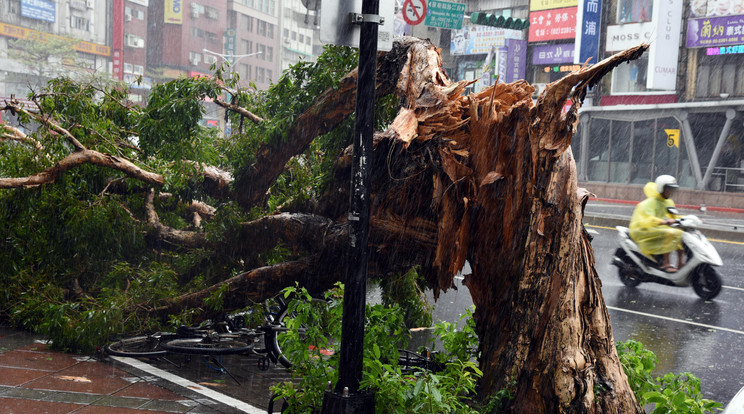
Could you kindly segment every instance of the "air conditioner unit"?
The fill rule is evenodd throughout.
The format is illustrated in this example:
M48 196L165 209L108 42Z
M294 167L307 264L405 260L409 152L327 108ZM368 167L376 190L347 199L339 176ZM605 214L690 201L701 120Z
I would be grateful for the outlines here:
M192 9L192 10L191 14L192 18L197 18L199 17L199 13L198 10Z
M126 14L125 17L125 21L128 22L132 20L132 15L130 14Z
M93 8L94 6L94 0L86 0L86 7L89 8Z
M145 44L144 39L140 38L137 38L135 42L135 46L133 47L140 48L144 48L145 46Z

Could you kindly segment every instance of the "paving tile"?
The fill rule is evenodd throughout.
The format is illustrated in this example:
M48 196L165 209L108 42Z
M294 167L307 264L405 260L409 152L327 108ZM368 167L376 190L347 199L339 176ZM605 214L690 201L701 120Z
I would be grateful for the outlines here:
M162 411L148 411L128 408L114 407L106 407L103 413L106 414L169 414L168 412ZM102 407L98 406L87 406L75 412L75 414L101 414L102 412Z
M28 388L47 390L67 391L107 395L118 391L126 387L130 383L118 377L111 376L107 377L103 376L94 376L76 375L72 373L64 371L59 371L49 375L27 383L21 387Z
M139 408L151 400L147 399L128 397L110 396L106 396L90 404L94 406L107 407L136 408Z
M90 404L105 397L103 395L97 394L83 393L77 392L55 391L48 391L48 394L42 399L45 401L61 402L81 404Z
M0 354L0 366L20 368L27 368L45 371L57 371L73 365L78 362L70 355L54 352L41 352L14 350Z
M162 411L176 413L185 413L190 411L194 407L186 405L180 403L176 401L152 400L140 407L141 409Z
M2 395L7 392L15 388L13 387L8 386L0 385L0 395Z
M51 374L49 371L43 371L20 368L0 367L0 385L17 386L28 382Z
M28 400L23 399L5 398L0 397L0 414L26 414L35 413L58 414L65 414L70 413L80 408L82 406L75 404Z
M74 365L63 369L57 372L57 374L69 376L80 376L90 378L115 378L122 379L131 377L131 375L109 364L107 364L93 360L85 360Z
M27 399L36 400L43 400L50 395L49 394L55 391L44 390L40 390L24 388L15 388L15 387L2 394L2 397L15 398Z
M136 382L117 392L113 395L119 396L134 397L162 400L177 401L183 399L183 397L165 389L157 385L146 382Z

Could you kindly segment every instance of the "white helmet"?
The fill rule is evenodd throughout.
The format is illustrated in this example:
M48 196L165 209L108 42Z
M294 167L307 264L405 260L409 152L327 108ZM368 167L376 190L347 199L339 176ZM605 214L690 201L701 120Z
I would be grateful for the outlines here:
M675 189L679 187L676 180L673 176L669 175L661 175L656 178L655 183L657 187L657 191L661 194L663 194L666 188L671 188Z

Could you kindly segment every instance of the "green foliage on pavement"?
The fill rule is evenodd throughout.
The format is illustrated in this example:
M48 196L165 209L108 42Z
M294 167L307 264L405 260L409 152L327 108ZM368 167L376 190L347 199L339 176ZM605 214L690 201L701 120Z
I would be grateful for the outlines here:
M641 406L653 406L652 413L657 414L686 413L702 414L720 411L721 404L702 397L700 380L692 374L686 372L679 374L669 373L661 377L653 378L652 373L658 360L654 353L647 349L639 342L632 340L617 343L617 347L619 358L637 400Z

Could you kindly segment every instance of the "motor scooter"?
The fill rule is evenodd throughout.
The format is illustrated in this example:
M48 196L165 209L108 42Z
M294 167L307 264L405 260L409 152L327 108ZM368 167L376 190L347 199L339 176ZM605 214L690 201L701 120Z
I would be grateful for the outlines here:
M703 223L696 215L686 215L677 219L672 226L684 230L682 238L686 259L686 263L675 272L668 272L661 269L662 256L651 256L643 254L635 243L630 237L628 227L616 226L620 246L615 253L612 264L618 268L618 274L620 279L625 286L633 287L645 282L652 282L672 286L683 287L692 286L696 294L701 298L707 300L715 298L720 292L722 287L722 278L715 267L723 264L719 254L713 246L697 228ZM675 209L669 209L673 214L677 214Z

